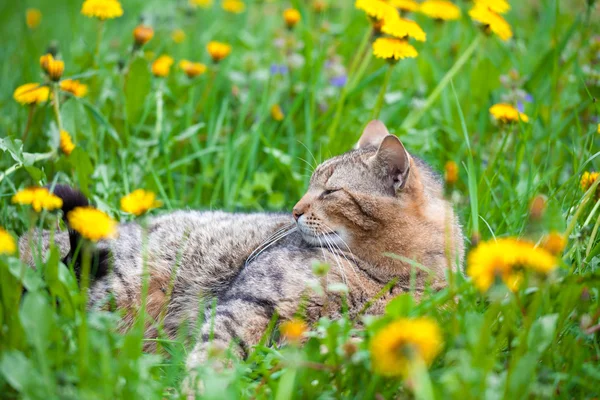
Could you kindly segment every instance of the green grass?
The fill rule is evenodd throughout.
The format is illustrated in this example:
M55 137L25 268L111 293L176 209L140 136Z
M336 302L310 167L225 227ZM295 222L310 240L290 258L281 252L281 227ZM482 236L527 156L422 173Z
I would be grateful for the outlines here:
M600 378L600 281L597 196L579 189L581 173L598 169L598 125L600 88L597 29L600 19L596 2L543 0L513 3L507 18L516 34L509 43L483 36L466 14L471 2L458 2L464 13L459 21L440 23L415 14L429 39L416 45L420 57L395 65L379 116L413 153L421 155L441 172L447 160L459 164L459 181L447 191L462 219L468 239L520 236L536 241L548 231L568 232L569 238L560 269L547 280L513 294L500 290L488 295L479 294L469 280L456 275L448 289L426 295L418 305L407 294L392 302L384 319L364 321L365 329L346 317L318 322L304 347L273 347L267 339L244 361L235 361L230 369L217 373L209 364L202 369L206 397L341 398L532 398L597 398ZM352 147L371 116L386 75L387 64L359 51L369 25L363 13L353 8L353 2L336 2L325 14L314 14L309 1L249 1L243 15L226 14L219 6L190 13L186 1L126 0L124 17L106 22L96 69L94 62L98 23L79 14L81 0L9 2L0 3L0 225L18 236L26 233L33 223L28 209L10 204L10 197L23 186L63 182L83 189L99 207L122 221L131 219L118 209L120 197L138 187L155 191L165 204L159 213L182 208L240 210L289 210L304 192L314 164ZM143 354L140 329L117 333L118 314L85 311L75 278L55 253L35 271L26 269L13 257L0 256L0 392L3 398L179 398L189 343L159 339L159 353ZM436 319L443 330L444 348L432 366L413 383L381 377L372 371L368 347L374 331L396 318L426 316ZM24 143L28 109L11 99L15 87L28 82L43 82L38 60L52 44L66 63L65 77L78 76L91 90L85 98L62 101L60 112L64 127L74 138L77 148L69 158L54 150L58 147L58 128L50 102L37 107ZM157 35L144 47L147 56L165 54L210 64L204 45L211 39L226 41L234 47L230 57L191 83L174 65L167 80L152 78L146 57L131 54L132 31L143 14ZM489 116L488 108L518 88L531 95L532 101L523 103L531 123L500 127ZM292 33L285 30L280 13L288 6L299 8L304 19ZM343 90L330 85L334 62L353 72ZM547 197L547 208L540 222L529 218L530 203L537 194ZM43 13L42 25L31 31L25 24L25 8L37 6ZM176 27L185 30L188 39L176 45L169 36ZM290 64L288 75L270 75L271 64ZM274 121L269 111L274 103L283 107L284 121ZM54 217L44 213L35 224L51 226ZM285 56L288 51L304 61L297 66ZM120 59L130 66L127 76L118 70ZM352 337L362 338L355 349L347 344ZM278 47L284 38L290 49Z

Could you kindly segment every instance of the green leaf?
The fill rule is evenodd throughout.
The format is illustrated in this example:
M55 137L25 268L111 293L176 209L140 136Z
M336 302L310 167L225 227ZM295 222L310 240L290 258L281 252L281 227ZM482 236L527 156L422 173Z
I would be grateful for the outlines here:
M550 314L552 315L547 315L540 318L533 323L527 339L530 351L540 354L544 352L551 344L554 338L558 318L558 314Z
M127 117L131 125L135 125L139 120L144 106L145 100L151 89L151 77L146 60L138 56L131 64L127 75L125 87L126 107Z
M410 312L414 305L414 301L412 296L408 293L404 293L396 297L387 304L386 309L386 314L395 317L407 316Z
M78 178L79 183L79 187L83 193L89 196L88 188L90 181L91 176L94 170L92 163L87 153L79 146L77 146L70 155L69 160L73 167Z
M16 351L9 351L4 353L0 362L0 372L2 372L3 377L13 388L22 393L29 395L26 397L42 398L44 394L40 384L41 378L35 367L35 365L20 352Z

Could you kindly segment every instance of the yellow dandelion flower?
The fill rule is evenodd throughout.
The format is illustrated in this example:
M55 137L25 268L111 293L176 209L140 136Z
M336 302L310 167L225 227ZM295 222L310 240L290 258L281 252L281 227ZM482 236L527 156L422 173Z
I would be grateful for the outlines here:
M138 189L121 198L120 203L121 209L125 212L139 216L154 208L160 207L163 203L155 199L155 193L141 189Z
M112 19L120 17L123 15L123 9L120 2L117 0L85 0L82 6L81 14L88 17L93 17L102 20Z
M41 24L42 14L40 10L36 8L28 8L26 11L26 23L29 29L34 29Z
M187 60L182 60L179 64L180 70L181 68L190 79L194 78L206 72L207 68L206 64L196 62L192 62Z
M49 192L48 188L40 187L33 187L24 189L16 193L11 200L13 204L31 205L35 212L39 212L43 209L49 211L62 207L63 203L62 199Z
M458 180L458 165L453 161L448 161L445 165L445 180L447 184L451 185L455 184Z
M87 94L88 90L88 86L81 83L77 80L66 79L61 81L60 82L60 88L64 91L70 93L74 96L79 98L83 97Z
M276 104L272 106L270 111L271 113L271 117L276 121L281 121L283 120L285 116L280 106L281 105Z
M206 9L211 7L213 3L213 1L211 0L189 0L189 4L192 6L204 8Z
M306 323L299 319L295 318L291 320L283 322L280 326L280 331L284 338L290 342L297 343L301 340L304 334L308 329Z
M583 191L587 191L594 183L598 178L600 174L599 172L589 172L587 171L583 173L580 183L580 185ZM600 186L598 186L598 189L600 193Z
M12 235L2 228L0 226L0 255L13 255L16 251L16 243Z
M385 19L381 29L382 32L401 39L406 38L413 38L419 41L426 41L426 34L418 24L414 21L402 18Z
M542 247L546 250L552 254L556 255L560 255L564 251L567 241L565 237L561 234L557 232L552 232L545 236L542 242Z
M174 62L173 58L167 55L162 55L155 60L152 65L151 69L154 76L159 77L167 77L170 71L170 69Z
M244 12L246 7L244 2L239 0L224 0L221 5L223 9L224 10L230 13L232 13L239 14Z
M499 14L503 14L509 11L511 7L507 0L475 0L475 6L484 6L488 8L492 11Z
M529 119L527 115L518 111L516 108L509 104L503 103L499 103L490 107L489 111L494 118L495 119L501 122L506 123L516 122L520 120L525 123L529 123Z
M102 239L116 238L117 234L117 223L105 213L91 206L87 206L85 207L77 207L70 211L67 215L69 226L76 231L82 236L87 239L95 242Z
M136 27L133 32L134 39L136 46L140 47L144 45L152 39L154 35L154 31L152 27L145 25L141 24Z
M390 0L390 4L394 7L400 10L405 11L417 11L419 8L419 3L413 0Z
M60 60L51 59L47 61L45 71L51 80L56 82L59 81L63 74L65 66L64 61Z
M207 50L213 61L213 62L217 63L221 61L227 57L231 51L231 47L229 44L216 41L210 41L207 46Z
M45 72L47 72L47 70L51 61L55 60L54 59L53 55L49 53L45 54L40 57L40 65L42 69Z
M502 40L506 41L512 37L513 33L511 27L505 19L500 15L491 10L485 6L477 5L469 11L469 15L473 20L482 24L485 31L494 33Z
M597 126L597 133L600 134L600 122Z
M60 134L60 142L59 146L62 152L69 156L73 150L74 150L75 146L70 135L67 131L61 129Z
M50 96L50 91L47 86L43 86L37 83L29 83L20 86L15 90L13 94L13 98L19 103L24 105L31 104L37 104L42 102L46 102Z
M283 17L286 25L288 29L290 29L294 28L301 19L301 15L299 11L293 8L287 8L283 13Z
M418 56L416 49L405 40L383 37L385 38L378 38L373 44L373 54L378 58L385 59L389 61L395 61L406 58L414 58Z
M171 34L171 38L175 43L179 44L185 41L186 37L186 36L185 32L181 29L175 29Z
M419 8L419 12L431 18L439 20L455 20L460 18L461 14L460 8L451 2L442 0L427 0L421 4Z
M363 11L370 17L376 20L383 20L389 18L393 18L398 16L397 10L391 5L381 0L356 0L355 4L355 8Z
M401 319L391 323L376 333L370 343L370 351L374 370L383 376L407 376L411 366L417 359L428 365L432 363L443 347L443 341L440 329L436 322L428 318L416 318L414 319Z

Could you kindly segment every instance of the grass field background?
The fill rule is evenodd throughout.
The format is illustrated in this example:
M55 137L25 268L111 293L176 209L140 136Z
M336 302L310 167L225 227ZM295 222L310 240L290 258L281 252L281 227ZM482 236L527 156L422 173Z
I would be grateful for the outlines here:
M103 22L81 15L80 0L0 2L0 226L20 237L33 225L53 227L54 215L45 212L33 219L30 209L12 204L10 198L22 187L59 182L81 188L98 207L122 222L133 219L119 210L119 198L137 188L152 190L165 205L154 213L184 208L203 209L289 211L303 193L315 164L352 148L366 123L377 115L413 154L420 155L442 173L448 161L458 165L458 179L446 189L465 226L467 246L498 237L524 237L536 242L552 231L568 238L559 269L548 278L514 293L501 289L483 295L460 274L447 289L426 295L418 305L407 294L394 301L383 319L366 318L367 330L346 317L336 321L322 320L310 330L305 346L271 347L266 339L246 361L234 361L232 368L219 373L210 364L201 370L206 397L343 398L595 398L600 380L600 281L599 198L595 186L585 192L579 185L583 173L598 169L600 70L600 11L595 1L514 1L506 17L515 34L507 43L486 34L468 17L471 1L456 1L462 12L460 20L439 22L417 12L409 15L427 32L427 42L417 42L418 58L398 61L385 85L389 64L370 54L370 20L350 2L324 1L328 8L318 13L312 1L249 1L240 15L224 11L218 0L209 8L191 7L187 1L123 0L124 16ZM2 398L180 398L186 352L185 342L160 339L159 354L144 354L140 327L123 334L117 332L118 315L105 312L84 313L75 277L54 255L36 270L25 270L15 257L0 256L0 391ZM377 329L396 318L426 316L439 322L445 345L433 365L416 379L385 378L372 371L369 343ZM74 77L89 86L86 97L61 96L60 113L64 129L70 133L77 148L68 157L59 150L59 131L51 101L36 105L34 112L12 99L15 88L29 82L45 82L38 60L51 47L65 63L64 78ZM489 107L502 101L517 105L529 116L529 123L500 124L491 117ZM133 30L141 21L153 27L155 35L140 51L132 52ZM205 46L213 39L231 44L232 54L218 64L212 63ZM166 79L152 76L152 61L165 53L176 61ZM177 65L182 58L207 64L207 73L190 80ZM298 9L303 17L293 30L287 30L281 13L290 6ZM42 21L33 29L26 24L27 8L39 8ZM536 197L544 199L544 207L530 211ZM177 29L186 35L183 41L172 38ZM273 106L279 106L283 115L273 115Z

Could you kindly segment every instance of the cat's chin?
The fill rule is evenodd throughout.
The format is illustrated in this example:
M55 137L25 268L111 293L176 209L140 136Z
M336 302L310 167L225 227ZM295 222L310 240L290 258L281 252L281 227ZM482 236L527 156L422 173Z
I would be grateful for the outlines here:
M332 231L332 232L316 234L306 232L300 229L301 236L305 242L313 246L320 247L337 247L343 250L346 250L346 244L342 237L340 232Z

